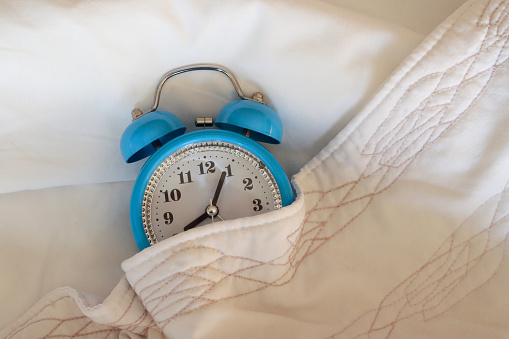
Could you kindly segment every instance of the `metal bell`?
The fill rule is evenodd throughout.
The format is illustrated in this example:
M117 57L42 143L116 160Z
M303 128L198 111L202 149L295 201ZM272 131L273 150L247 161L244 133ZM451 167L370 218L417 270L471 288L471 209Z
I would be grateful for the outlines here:
M126 129L122 135L120 143L121 152L126 162L130 163L138 161L151 155L160 147L167 142L183 134L186 129L180 120L174 114L161 111L155 111L137 116L136 112L140 110L133 110L133 116L134 120Z
M216 124L219 128L243 134L256 141L274 144L278 144L282 141L283 128L281 120L273 109L261 103L250 100L237 100L226 105L220 112L216 120Z

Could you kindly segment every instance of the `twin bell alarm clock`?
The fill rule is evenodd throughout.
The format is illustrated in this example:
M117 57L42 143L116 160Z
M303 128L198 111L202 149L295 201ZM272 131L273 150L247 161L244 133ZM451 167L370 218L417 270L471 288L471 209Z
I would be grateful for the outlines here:
M270 152L257 142L277 144L282 140L282 124L275 111L264 104L262 94L257 92L250 98L244 95L233 73L222 66L207 64L195 64L174 69L164 75L157 88L153 107L145 113L136 108L132 112L133 120L121 137L121 152L126 162L131 163L150 157L143 166L133 188L130 206L130 217L132 232L137 245L140 250L182 232L219 221L251 216L279 209L292 203L294 198L290 183L281 166ZM186 128L177 116L168 112L157 110L162 88L166 81L176 75L195 70L213 70L225 74L231 81L240 99L229 103L221 109L214 123L213 118L197 118L195 124L203 129L185 134ZM219 128L206 128L215 126Z

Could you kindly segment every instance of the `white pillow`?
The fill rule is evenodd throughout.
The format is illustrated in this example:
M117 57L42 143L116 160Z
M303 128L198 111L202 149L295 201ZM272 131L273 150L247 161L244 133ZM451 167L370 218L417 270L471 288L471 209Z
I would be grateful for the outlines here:
M351 118L401 60L422 40L423 36L405 28L354 13L323 2L293 1L248 1L241 5L236 1L152 1L99 2L85 1L64 5L54 1L34 2L4 1L0 3L0 60L0 85L2 96L0 103L0 174L0 193L64 185L134 180L142 164L125 164L118 149L121 134L131 121L130 112L136 105L145 110L151 106L155 87L163 74L174 67L199 62L221 63L235 72L248 94L260 88L281 117L285 129L282 145L268 147L282 163L288 174L292 175L324 146ZM221 107L235 98L233 89L224 75L202 72L173 79L165 87L160 108L174 112L190 127L196 116L215 116Z

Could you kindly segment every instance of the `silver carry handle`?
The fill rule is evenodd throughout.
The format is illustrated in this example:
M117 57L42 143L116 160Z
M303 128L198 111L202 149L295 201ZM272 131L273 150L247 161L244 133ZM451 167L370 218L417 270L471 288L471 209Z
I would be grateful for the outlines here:
M142 115L155 111L158 107L163 86L168 79L179 74L199 70L211 70L220 72L226 75L232 83L239 97L243 100L249 100L259 102L264 104L262 92L255 92L251 98L246 96L243 92L233 72L223 66L215 64L193 64L176 68L168 72L163 76L158 85L155 94L154 102L152 108L144 113L138 108L133 109L132 114L133 121Z

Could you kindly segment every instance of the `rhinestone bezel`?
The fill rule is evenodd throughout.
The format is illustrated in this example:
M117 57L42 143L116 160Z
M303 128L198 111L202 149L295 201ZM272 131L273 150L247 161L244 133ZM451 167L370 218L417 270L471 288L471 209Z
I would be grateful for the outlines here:
M257 169L267 183L272 195L275 210L282 209L282 200L280 191L276 181L271 172L261 160L250 152L241 147L231 143L220 141L209 141L191 144L184 147L168 156L155 170L149 180L145 189L141 206L141 213L143 226L145 233L150 245L154 245L157 241L152 225L151 214L151 208L153 197L160 180L166 172L178 162L193 154L211 151L218 151L227 153L246 160L250 164Z

